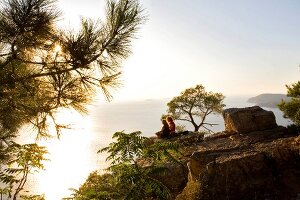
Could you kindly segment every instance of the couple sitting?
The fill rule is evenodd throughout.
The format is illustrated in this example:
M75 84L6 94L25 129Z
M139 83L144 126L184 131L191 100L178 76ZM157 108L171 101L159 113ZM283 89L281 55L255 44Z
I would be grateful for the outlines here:
M162 131L160 131L155 134L159 137L157 138L168 138L176 136L175 129L175 124L172 117L168 116L166 119L162 120L163 126L161 130Z

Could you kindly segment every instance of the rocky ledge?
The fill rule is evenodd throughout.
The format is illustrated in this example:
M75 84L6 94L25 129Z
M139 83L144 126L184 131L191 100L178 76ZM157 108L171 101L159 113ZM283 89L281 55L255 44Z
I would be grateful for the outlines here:
M169 164L170 173L160 179L172 190L173 195L172 199L181 200L221 200L225 199L236 200L251 200L256 199L281 200L287 200L300 199L300 138L297 133L293 134L289 133L285 127L277 126L274 117L269 111L265 111L258 107L252 107L240 109L232 109L224 111L226 131L203 138L201 134L193 133L171 139L183 144L181 151L184 155L181 159L185 167Z

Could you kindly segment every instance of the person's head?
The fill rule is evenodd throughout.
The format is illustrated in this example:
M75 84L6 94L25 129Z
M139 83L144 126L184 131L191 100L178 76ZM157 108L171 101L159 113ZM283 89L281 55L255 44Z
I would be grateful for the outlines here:
M173 118L170 116L169 115L166 119L167 122L173 122Z
M163 125L168 125L167 121L164 119L162 121Z

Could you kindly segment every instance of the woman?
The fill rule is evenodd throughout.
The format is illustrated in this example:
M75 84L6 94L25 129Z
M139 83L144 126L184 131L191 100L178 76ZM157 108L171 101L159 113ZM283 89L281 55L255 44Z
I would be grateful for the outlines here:
M157 138L166 138L170 136L170 132L168 124L166 120L162 120L163 127L162 127L161 131L160 131L155 134L159 137Z
M166 119L166 121L167 121L170 133L170 136L176 136L175 129L176 127L172 117L168 116Z

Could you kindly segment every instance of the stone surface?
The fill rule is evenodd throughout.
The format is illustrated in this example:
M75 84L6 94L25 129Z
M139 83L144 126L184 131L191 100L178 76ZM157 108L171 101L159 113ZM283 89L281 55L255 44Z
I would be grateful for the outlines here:
M192 200L221 200L226 199L237 200L241 199L250 200L254 199L285 200L295 200L300 192L300 137L292 135L288 135L285 127L278 127L271 130L252 132L248 134L242 135L237 134L226 137L219 137L212 139L206 140L198 145L194 150L188 150L193 153L189 156L188 169L188 183L181 193L175 198L181 200L187 199Z
M169 188L172 194L172 199L175 199L178 194L182 192L182 191L185 187L188 181L188 177L187 160L186 160L182 162L182 165L177 164L173 163L169 163L165 164L165 167L167 167L169 171L169 172L164 175L157 177L156 178Z
M233 132L242 134L251 132L256 131L258 131L270 129L277 127L277 123L276 122L274 113L271 111L267 111L258 106L252 106L254 107L238 108L232 108L226 109L223 111L223 115L225 126L225 131L230 133Z
M166 185L170 190L172 194L172 199L174 199L178 194L182 192L182 191L186 185L188 180L188 171L187 164L189 160L188 156L185 156L181 158L181 160L182 164L174 163L165 163L164 166L169 169L168 170L169 172L164 175L162 175L159 177L154 177L156 178ZM192 147L190 148L194 149L197 146L202 142L203 142L204 135L203 133L195 132L185 132L184 135L180 134L176 137L160 139L156 137L151 137L146 141L146 145L151 145L155 143L156 142L175 142L180 144L182 148L181 150L184 149ZM151 163L149 163L145 160L139 159L141 160L137 160L138 164L142 166L146 167Z

